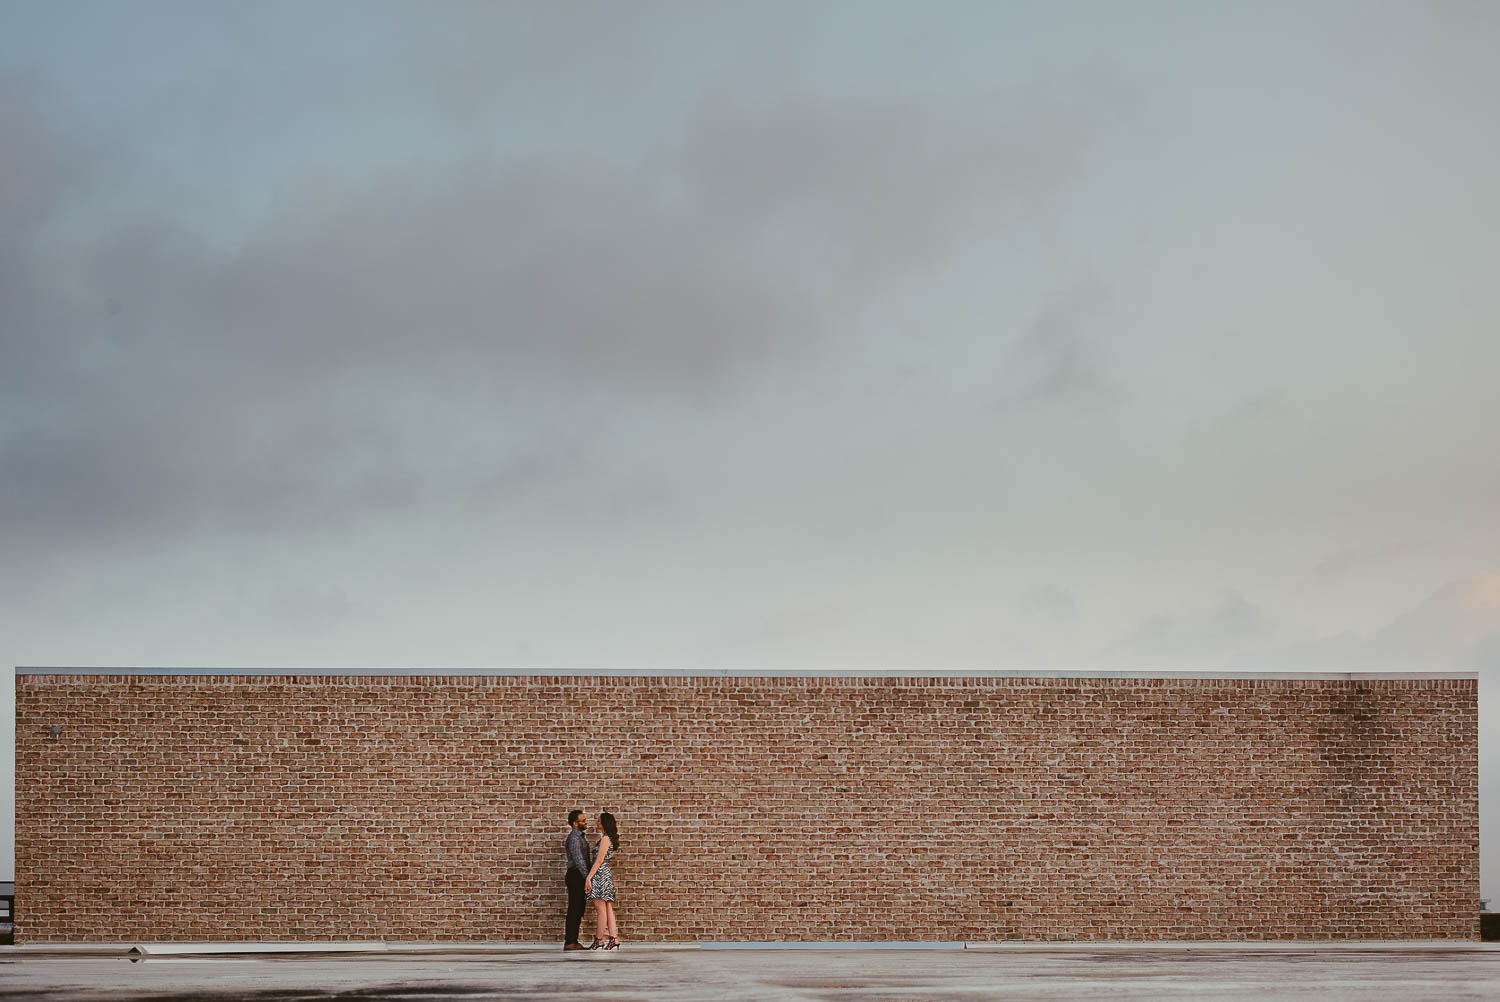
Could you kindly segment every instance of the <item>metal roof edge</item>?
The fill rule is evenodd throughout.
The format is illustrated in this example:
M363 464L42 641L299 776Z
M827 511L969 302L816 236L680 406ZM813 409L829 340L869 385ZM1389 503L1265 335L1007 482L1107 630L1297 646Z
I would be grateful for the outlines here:
M991 669L876 669L854 670L820 669L693 668L500 668L444 667L407 668L251 667L16 666L15 675L183 675L206 676L403 676L428 677L477 676L547 677L615 676L620 677L703 677L956 678L1070 678L1379 680L1392 679L1478 679L1478 671L1373 671L1329 670L1203 671L1168 669L1146 670L1013 670Z

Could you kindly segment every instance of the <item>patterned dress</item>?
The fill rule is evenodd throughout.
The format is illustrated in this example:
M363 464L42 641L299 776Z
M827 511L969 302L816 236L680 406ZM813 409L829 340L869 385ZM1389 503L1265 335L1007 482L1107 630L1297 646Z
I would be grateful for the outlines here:
M593 876L591 885L592 889L587 895L587 899L616 902L616 893L609 862L615 852L612 844Z

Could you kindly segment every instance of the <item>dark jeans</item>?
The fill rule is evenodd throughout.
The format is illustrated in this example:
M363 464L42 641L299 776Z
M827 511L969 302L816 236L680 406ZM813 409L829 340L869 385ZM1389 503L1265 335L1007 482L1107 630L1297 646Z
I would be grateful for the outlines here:
M580 925L585 909L585 875L575 867L569 867L566 874L566 882L569 900L565 932L565 944L578 942Z

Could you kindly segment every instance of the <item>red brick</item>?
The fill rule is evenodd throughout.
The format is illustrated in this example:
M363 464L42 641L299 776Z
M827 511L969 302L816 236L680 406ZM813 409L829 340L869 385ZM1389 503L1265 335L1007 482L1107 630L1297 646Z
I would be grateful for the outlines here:
M1082 940L1477 939L1477 683L1471 679L1385 680L1006 678L17 675L17 941L386 939L405 940L560 940L565 905L561 843L569 808L618 814L623 844L615 862L621 930L628 940Z

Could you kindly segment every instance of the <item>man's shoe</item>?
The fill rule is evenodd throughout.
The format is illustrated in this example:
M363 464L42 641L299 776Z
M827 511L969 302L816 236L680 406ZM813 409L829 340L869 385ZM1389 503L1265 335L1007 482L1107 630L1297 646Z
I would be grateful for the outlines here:
M581 950L587 949L578 942L572 942L567 944L562 948L566 951Z

